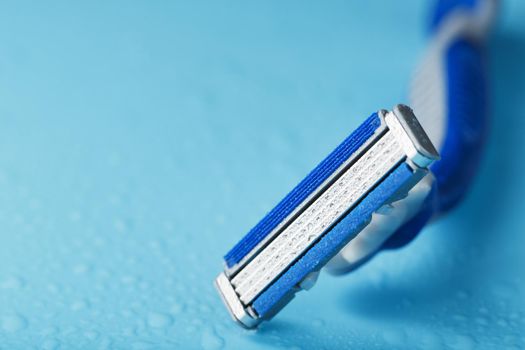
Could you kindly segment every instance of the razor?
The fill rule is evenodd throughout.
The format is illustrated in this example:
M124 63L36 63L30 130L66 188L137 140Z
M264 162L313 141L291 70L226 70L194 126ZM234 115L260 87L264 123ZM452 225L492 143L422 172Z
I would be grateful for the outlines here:
M394 210L392 204L401 200L423 179L432 179L428 167L439 155L411 109L404 105L396 105L392 111L381 110L373 114L331 153L243 238L225 257L226 269L216 278L216 285L222 298L233 318L243 326L249 328L255 327L260 321L269 319L293 298L297 291L311 288L321 268L366 227L380 220L380 216Z
M271 319L301 290L308 290L314 285L322 268L335 275L342 275L355 270L382 250L402 247L412 241L430 220L438 218L459 203L466 193L478 166L487 132L488 111L485 57L486 38L496 13L497 0L437 0L431 20L431 40L425 56L413 79L410 102L414 109L402 104L394 106L392 110L380 110L369 117L322 161L224 256L224 269L215 280L215 285L232 318L245 328L254 328L262 321Z

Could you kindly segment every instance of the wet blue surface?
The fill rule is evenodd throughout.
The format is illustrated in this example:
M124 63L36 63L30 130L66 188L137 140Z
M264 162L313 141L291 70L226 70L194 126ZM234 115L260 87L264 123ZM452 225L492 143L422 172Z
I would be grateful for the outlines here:
M322 275L315 289L299 295L278 317L255 332L240 329L231 322L211 284L222 265L221 257L251 226L372 111L403 102L411 71L424 47L425 1L388 2L376 0L367 2L295 3L268 2L248 5L241 2L128 3L124 2L71 4L55 2L36 5L21 1L0 4L0 329L0 347L11 349L168 349L362 348L481 349L525 347L525 234L523 162L525 118L521 102L525 93L525 3L508 0L492 44L493 122L487 153L470 197L454 212L429 228L404 250L382 254L361 270L342 279Z

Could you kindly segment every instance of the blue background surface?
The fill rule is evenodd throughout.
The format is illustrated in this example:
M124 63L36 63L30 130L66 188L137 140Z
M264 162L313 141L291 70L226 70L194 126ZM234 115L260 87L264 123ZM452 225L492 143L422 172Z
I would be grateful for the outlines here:
M525 75L525 2L506 1L491 47L492 131L485 159L471 194L454 213L428 228L408 248L383 254L352 275L337 279L323 274L315 288L299 295L280 315L256 332L243 330L231 322L211 283L222 266L222 256L271 207L371 112L404 101L411 72L424 48L428 1L419 0L398 2L373 0L321 2L97 2L1 2L0 12L0 348L84 349L215 349L316 348L422 349L525 348L525 224L524 187Z

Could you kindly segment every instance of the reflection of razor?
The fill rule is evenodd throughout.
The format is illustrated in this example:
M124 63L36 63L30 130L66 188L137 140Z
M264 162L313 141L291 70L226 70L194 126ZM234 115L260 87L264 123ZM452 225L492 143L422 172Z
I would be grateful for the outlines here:
M261 320L270 318L286 304L299 289L307 289L312 286L321 268L352 240L360 237L360 233L369 226L374 227L373 234L355 250L363 254L363 246L367 246L366 252L374 252L380 245L402 222L399 212L408 210L400 202L407 201L407 194L417 194L417 198L424 198L418 192L430 189L431 176L427 167L438 158L437 152L409 107L398 104L391 112L381 110L370 117L325 159L237 244L225 257L226 270L217 277L216 285L232 316L245 327L253 327ZM332 261L332 271L338 273L337 261ZM383 225L384 217L393 219L388 226Z

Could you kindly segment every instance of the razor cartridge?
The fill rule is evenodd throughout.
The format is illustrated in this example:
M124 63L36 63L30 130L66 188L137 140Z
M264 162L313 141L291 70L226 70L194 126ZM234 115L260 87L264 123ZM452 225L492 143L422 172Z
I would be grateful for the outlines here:
M331 261L332 272L336 273L354 268L377 251L386 238L410 216L399 215L418 196L409 195L419 188L428 188L433 179L427 167L440 156L409 107L397 104L392 111L381 110L373 114L332 152L225 255L225 269L216 279L215 284L231 316L242 326L248 328L256 327L261 321L270 319L292 299L297 291L310 288L315 282L321 268ZM358 257L353 260L346 257L343 266L337 258L344 249L352 251Z

